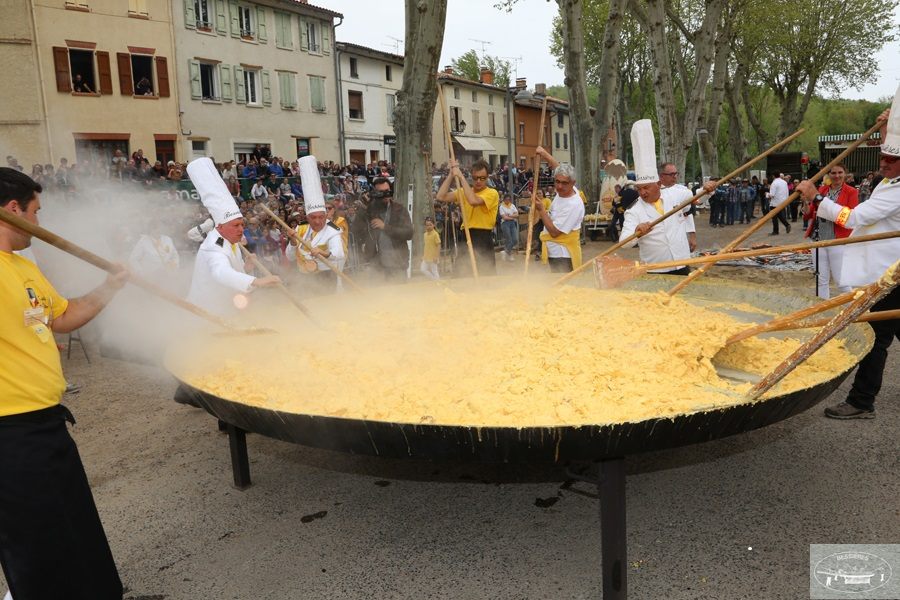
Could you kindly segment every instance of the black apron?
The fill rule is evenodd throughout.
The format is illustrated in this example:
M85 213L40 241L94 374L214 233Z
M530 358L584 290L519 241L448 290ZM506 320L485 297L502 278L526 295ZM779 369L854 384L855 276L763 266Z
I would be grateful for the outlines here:
M0 561L14 600L121 600L123 590L76 446L66 427L66 421L75 422L68 408L58 405L47 409L0 418Z

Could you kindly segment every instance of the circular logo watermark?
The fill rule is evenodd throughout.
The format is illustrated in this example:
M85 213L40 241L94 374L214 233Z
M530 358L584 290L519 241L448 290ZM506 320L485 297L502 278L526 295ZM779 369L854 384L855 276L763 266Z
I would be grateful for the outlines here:
M887 585L892 576L892 568L887 561L872 553L851 551L832 554L817 562L814 568L814 575L817 582L826 589L849 594L858 594L872 591Z

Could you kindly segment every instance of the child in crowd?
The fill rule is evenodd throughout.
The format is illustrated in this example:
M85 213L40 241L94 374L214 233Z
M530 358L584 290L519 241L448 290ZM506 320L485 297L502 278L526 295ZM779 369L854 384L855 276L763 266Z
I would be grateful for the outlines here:
M424 248L423 257L420 268L421 272L426 275L429 279L436 280L440 279L438 267L438 261L440 254L440 247L441 241L440 234L436 231L434 222L431 217L426 217L424 222L425 226L424 241Z

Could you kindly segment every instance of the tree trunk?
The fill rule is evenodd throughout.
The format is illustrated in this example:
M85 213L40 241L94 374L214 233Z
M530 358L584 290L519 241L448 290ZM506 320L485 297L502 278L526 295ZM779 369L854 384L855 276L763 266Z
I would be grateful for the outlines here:
M607 146L607 134L612 126L614 110L620 89L619 81L620 75L619 53L620 45L620 38L624 21L624 14L629 0L610 0L608 16L604 32L601 60L598 70L599 94L593 120L593 147L599 149L602 156L594 157L594 165L590 173L592 186L596 188L599 182L598 173L599 167L598 158L605 158ZM577 44L582 45L583 38L577 38ZM588 196L589 200L599 198L598 196Z
M570 115L575 131L574 150L579 159L576 163L578 187L583 190L589 201L599 199L599 162L597 145L587 97L585 62L583 46L584 33L583 26L583 0L558 0L559 10L562 26L563 53L565 58L565 84L568 89L571 111Z
M429 165L426 158L433 155L431 135L437 90L436 76L441 53L448 0L405 0L405 47L404 76L401 89L397 94L397 103L394 115L394 130L397 137L397 170L394 185L395 200L406 206L408 189L413 188L413 257L418 256L423 248L424 217L431 214L432 197Z
M740 99L742 95L741 90L746 84L740 74L736 74L731 83L726 83L726 95L729 106L729 144L736 165L744 164L750 157L748 151L748 143L740 117Z
M701 115L700 121L701 125L697 132L698 144L698 151L701 164L701 173L703 178L707 178L721 175L719 166L717 142L726 83L728 57L730 52L730 28L726 19L726 26L720 33L717 40L708 108L706 115Z

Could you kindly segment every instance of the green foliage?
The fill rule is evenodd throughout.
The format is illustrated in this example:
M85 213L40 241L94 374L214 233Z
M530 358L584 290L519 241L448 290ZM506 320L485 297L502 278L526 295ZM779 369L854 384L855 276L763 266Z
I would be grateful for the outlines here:
M452 60L451 63L456 73L465 78L476 82L480 80L481 67L486 67L492 70L494 74L494 85L503 88L509 87L512 71L512 67L510 62L484 53L480 58L477 52L473 49Z

